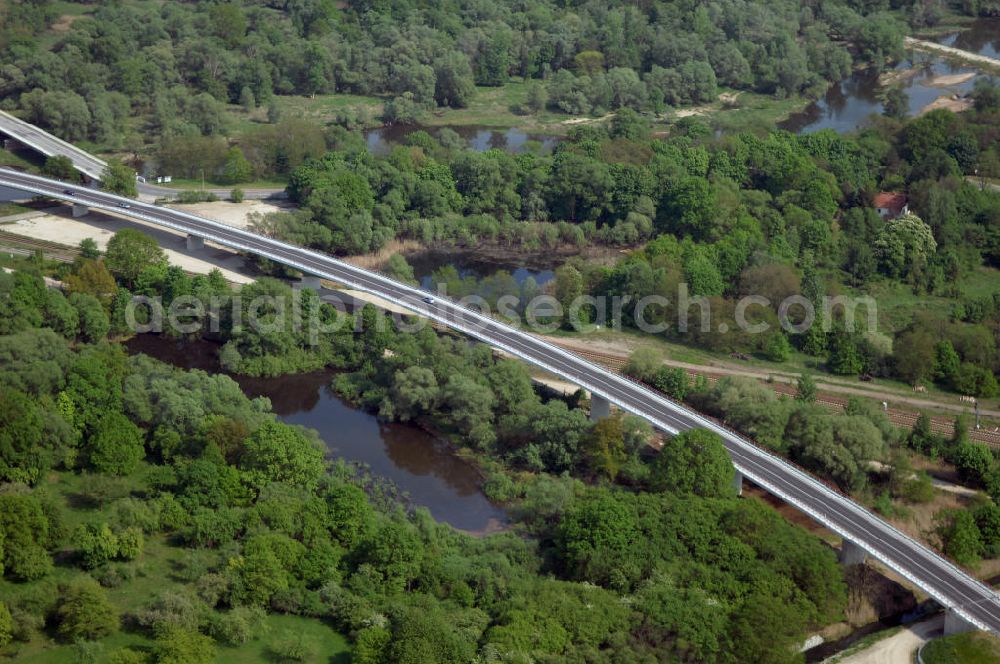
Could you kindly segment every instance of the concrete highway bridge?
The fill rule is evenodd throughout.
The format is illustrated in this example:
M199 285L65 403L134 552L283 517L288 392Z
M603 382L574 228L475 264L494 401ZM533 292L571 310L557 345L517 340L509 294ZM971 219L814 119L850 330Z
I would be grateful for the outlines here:
M426 292L326 255L187 213L137 201L90 188L0 168L0 186L71 203L78 215L97 209L187 235L189 248L199 248L207 241L242 252L255 254L294 268L316 281L322 278L381 297L409 311L467 335L583 387L593 395L595 413L607 413L610 404L641 417L668 434L699 427L720 434L737 470L737 487L744 478L774 494L840 535L844 541L840 559L846 563L861 562L870 555L908 580L946 608L946 632L977 628L1000 635L1000 598L997 593L933 551L796 466L761 448L746 438L640 384L631 381L529 333L463 307L444 297L429 298Z
M70 159L75 169L81 173L87 181L100 182L107 164L105 161L89 153L84 150L6 112L0 110L0 133L19 144L47 157L52 156L64 156ZM176 197L182 190L149 184L141 180L136 183L140 194L151 199ZM284 189L258 188L243 191L246 198L260 199L284 197ZM232 189L206 189L220 198L228 197Z

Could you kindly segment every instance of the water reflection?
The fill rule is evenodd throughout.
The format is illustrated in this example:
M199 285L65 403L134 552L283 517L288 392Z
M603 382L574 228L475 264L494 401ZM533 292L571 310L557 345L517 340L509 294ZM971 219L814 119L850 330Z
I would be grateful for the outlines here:
M461 278L471 277L478 280L493 276L502 270L510 274L516 284L520 287L529 277L533 278L538 286L543 286L554 279L554 270L558 261L550 254L538 256L521 256L506 258L487 258L471 252L441 251L429 250L407 257L416 278L420 280L422 289L434 290L433 274L436 270L449 265L455 268Z
M841 134L865 127L872 115L880 114L883 108L881 98L884 90L879 81L879 74L871 70L856 71L848 78L832 86L823 97L779 125L783 129L796 133L807 133L831 128ZM975 82L974 76L958 83L941 84L938 77L977 73L975 69L940 61L924 66L907 59L896 66L895 71L903 73L899 83L909 96L909 115L916 115L919 111L942 95L963 95L971 91ZM913 67L920 67L916 73L908 73Z
M508 521L505 512L488 501L480 490L480 478L476 469L453 454L446 443L413 426L381 422L371 414L353 407L340 398L330 387L333 375L329 370L272 378L254 378L233 376L249 398L262 396L270 398L273 412L284 422L315 429L334 456L368 465L374 474L390 479L418 505L427 507L435 518L463 530L481 532L496 530ZM183 342L150 334L135 336L125 344L131 354L142 353L181 368L218 372L218 345L208 342Z
M1000 59L1000 18L982 18L972 23L970 28L962 31L949 34L935 40L939 43L993 58Z
M531 149L544 153L551 152L560 139L554 136L528 133L518 128L505 129L471 126L453 126L447 128L456 133L468 147L478 152L482 152L491 149L498 149L517 154ZM376 155L387 155L395 145L404 143L407 136L415 131L422 130L437 138L441 135L442 127L422 127L418 125L402 125L398 124L365 131L365 137L369 152Z
M825 96L807 107L803 112L792 115L779 127L797 133L807 133L824 129L832 129L841 133L853 131L864 126L872 115L882 113L881 96L884 90L880 84L878 74L872 71L858 71L840 83L832 86ZM914 115L942 95L965 95L973 89L976 77L967 77L965 81L942 84L935 80L942 76L969 74L979 75L979 71L969 66L947 62L927 54L918 53L897 65L893 71L902 74L899 83L909 96L909 115ZM935 40L939 43L989 57L1000 58L1000 19L977 19L968 29L942 36ZM913 67L920 70L914 73L908 73Z

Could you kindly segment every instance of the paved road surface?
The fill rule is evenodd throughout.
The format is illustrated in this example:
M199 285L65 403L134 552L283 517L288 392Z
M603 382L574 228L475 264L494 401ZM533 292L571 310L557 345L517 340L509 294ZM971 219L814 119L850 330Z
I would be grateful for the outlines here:
M106 162L75 146L47 132L4 111L0 111L0 132L46 156L60 155L69 157L76 169L91 179L97 181L101 179L106 166ZM180 194L179 189L158 186L144 182L138 182L137 186L140 194L154 198L171 198ZM263 199L284 196L284 190L272 188L244 189L244 196L248 199ZM231 189L206 189L220 198L225 198L230 195Z
M468 310L443 297L427 301L428 293L328 256L179 211L133 201L115 195L0 168L0 185L100 208L185 233L191 233L218 244L266 257L314 275L392 300L418 314L462 332L564 378L651 422L656 427L670 434L693 428L706 428L721 435L735 465L746 478L794 506L856 544L976 626L1000 634L1000 600L996 593L935 553L792 464L758 448L748 440L680 404L529 334ZM118 205L127 202L131 207L124 209Z

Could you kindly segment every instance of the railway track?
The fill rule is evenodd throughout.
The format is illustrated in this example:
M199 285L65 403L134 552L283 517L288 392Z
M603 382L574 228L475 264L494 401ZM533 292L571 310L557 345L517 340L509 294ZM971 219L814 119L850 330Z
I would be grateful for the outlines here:
M613 354L581 349L578 345L554 342L575 353L613 370L622 372L627 363L627 358ZM890 408L886 412L889 419L894 425L912 429L920 413ZM971 439L985 443L991 447L1000 449L1000 432L970 428L969 433ZM828 394L820 394L815 402L834 412L842 412L846 407L849 400ZM936 433L951 436L954 431L954 421L950 418L938 416L931 416L931 428ZM798 390L793 384L773 382L775 383L764 383L778 394L794 396ZM689 370L685 372L691 377L704 376L708 381L713 383L722 378L724 374L714 374L710 371L699 372Z
M73 262L79 254L78 250L58 243L30 238L5 231L0 230L0 253L5 253L19 255L31 255L40 250L47 259L66 263Z

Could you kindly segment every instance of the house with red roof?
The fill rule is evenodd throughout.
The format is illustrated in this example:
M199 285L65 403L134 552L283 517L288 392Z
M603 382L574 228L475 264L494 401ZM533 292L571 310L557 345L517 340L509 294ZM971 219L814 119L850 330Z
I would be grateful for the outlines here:
M874 198L873 203L879 215L884 219L894 219L909 212L908 199L905 194L897 192L880 192Z

